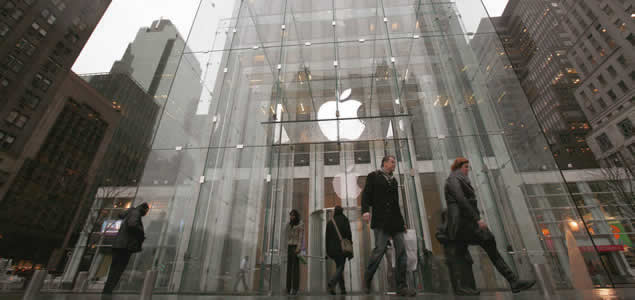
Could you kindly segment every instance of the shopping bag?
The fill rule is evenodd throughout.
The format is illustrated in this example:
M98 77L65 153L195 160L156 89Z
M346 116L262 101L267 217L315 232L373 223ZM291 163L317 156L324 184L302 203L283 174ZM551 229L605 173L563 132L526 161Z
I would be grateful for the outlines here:
M417 267L418 260L417 245L417 240L416 231L413 229L408 229L405 234L404 238L407 257L407 271L416 271Z

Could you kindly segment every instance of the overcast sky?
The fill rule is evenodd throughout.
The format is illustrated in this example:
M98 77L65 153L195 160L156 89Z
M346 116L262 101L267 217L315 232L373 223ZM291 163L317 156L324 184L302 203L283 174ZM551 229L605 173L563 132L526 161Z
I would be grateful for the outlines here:
M110 6L81 53L73 67L73 71L79 74L108 72L113 62L122 56L127 46L134 38L139 28L146 26L150 26L152 21L163 17L169 19L177 26L183 37L187 37L200 0L113 0ZM479 0L456 0L467 31L475 31L481 16L484 14ZM491 16L497 16L501 14L508 0L483 0ZM220 10L221 6L235 0L204 0L211 3L219 2L214 6ZM208 24L218 24L217 20L207 20ZM210 28L210 32L214 32L216 28Z

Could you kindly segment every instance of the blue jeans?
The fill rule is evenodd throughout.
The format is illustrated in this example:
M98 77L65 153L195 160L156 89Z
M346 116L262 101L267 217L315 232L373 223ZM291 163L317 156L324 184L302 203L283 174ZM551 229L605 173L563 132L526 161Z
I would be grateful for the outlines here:
M375 243L375 247L372 252L369 261L365 274L365 281L369 285L373 277L380 264L383 257L386 251L388 240L392 237L396 261L396 272L395 276L398 290L407 287L406 277L407 263L407 257L404 239L404 232L399 232L390 234L381 229L374 229Z

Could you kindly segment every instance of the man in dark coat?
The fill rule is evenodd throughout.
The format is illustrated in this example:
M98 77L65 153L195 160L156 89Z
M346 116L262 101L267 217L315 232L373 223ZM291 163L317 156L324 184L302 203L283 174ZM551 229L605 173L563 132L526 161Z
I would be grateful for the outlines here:
M382 160L382 168L368 174L362 196L362 216L365 221L371 220L371 228L373 229L375 240L375 246L369 259L369 263L365 272L365 292L370 294L370 288L373 277L386 251L388 242L392 238L395 252L396 262L396 281L399 295L411 297L416 296L416 292L408 288L406 279L407 263L407 257L404 239L405 227L405 223L399 205L399 189L397 180L392 176L396 166L396 161L394 156L385 156ZM372 207L372 220L370 210Z
M336 265L336 272L328 284L329 293L335 295L335 286L339 284L341 294L346 294L345 283L343 274L347 257L349 260L354 256L351 254L346 254L342 251L341 244L341 240L338 231L338 229L342 239L347 239L352 242L352 236L349 219L343 214L343 209L340 205L334 207L334 213L332 221L329 221L326 228L326 236L325 234L327 256L335 261Z
M141 251L143 242L145 239L144 227L141 218L147 214L149 210L149 205L144 202L138 206L130 209L118 216L122 219L122 223L112 247L112 261L109 274L103 289L103 294L111 294L118 283L120 278L128 263L132 254Z
M519 280L517 275L512 271L498 251L495 239L484 220L480 217L474 188L472 187L468 176L469 170L469 161L465 158L459 157L454 162L451 168L452 172L446 181L445 190L445 196L447 204L447 224L446 231L448 244L453 255L450 259L464 262L469 245L477 245L483 248L498 271L506 278L510 285L513 293L517 293L530 288L534 285L535 281ZM461 291L470 290L464 287L460 279L462 270L459 264L450 264L451 271L457 280L457 288Z

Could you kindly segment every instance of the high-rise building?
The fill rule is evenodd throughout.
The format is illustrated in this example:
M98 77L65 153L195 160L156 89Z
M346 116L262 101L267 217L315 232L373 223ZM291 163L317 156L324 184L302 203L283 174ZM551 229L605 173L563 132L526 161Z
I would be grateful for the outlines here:
M17 262L24 260L34 264L46 264L51 254L60 255L54 248L66 248L73 237L74 230L85 217L90 205L90 191L98 172L99 167L120 119L120 114L112 107L110 102L72 72L61 84L57 93L53 98L47 100L49 104L46 112L40 120L32 120L38 128L23 147L21 166L14 177L0 204L0 230L3 237L0 241L0 256L12 258ZM56 265L48 267L55 270Z
M567 56L567 51L573 44L574 36L565 30L561 20L568 13L556 2L549 2L534 0L524 1L510 0L501 17L493 18L492 22L503 41L503 52L509 53L512 67L517 73L523 89L529 99L532 109L535 113L539 124L546 136L556 161L561 169L575 169L594 168L598 165L586 141L586 135L590 133L591 127L582 109L575 99L575 92L580 82L579 74Z
M99 74L83 75L82 78L91 86L112 102L113 107L122 115L114 136L106 153L100 176L100 186L135 186L141 178L150 150L153 130L159 111L159 106L150 95L145 92L138 83L127 74L119 73L109 73L107 74Z
M635 23L635 10L633 1L618 0L598 1L585 0L581 1L561 1L562 9L567 12L561 22L567 33L574 37L567 55L580 77L575 94L576 99L590 121L592 130L587 136L587 141L596 157L603 162L628 166L633 173L635 166L635 143L632 123L635 122L635 65Z
M161 126L169 128L170 138L178 137L184 140L191 139L205 139L198 132L200 127L205 126L195 114L203 88L201 81L203 77L201 63L172 22L166 18L152 22L151 26L139 29L134 41L130 43L121 59L113 64L111 73L127 74L145 90L166 113L161 115L166 116ZM186 115L195 115L184 124L170 123L172 119L182 119ZM167 136L161 134L169 129L164 129L156 137L156 143L161 143ZM174 75L178 72L181 74L178 78ZM155 128L159 126L157 121ZM167 96L171 94L171 99Z
M34 161L43 151L38 148L43 146L41 136L48 133L47 127L40 127L41 123L57 119L58 107L54 107L57 96L75 90L87 89L85 94L94 92L85 86L71 87L69 82L76 82L69 70L110 3L110 0L89 1L69 0L9 0L0 4L0 120L0 183L0 205L6 207L8 201L19 196L8 192L11 188L15 191L16 181L22 181L25 170L32 170ZM48 228L39 228L56 231L50 239L58 239L60 234L64 235L63 225L69 225L68 217L73 218L78 194L72 197L73 201L67 201L50 212L49 218L59 217L59 222ZM25 252L18 252L39 262L46 259L45 249L48 245L36 254ZM46 206L38 207L37 203L26 200L25 205L33 205L30 209L34 214L40 213ZM63 218L53 212L62 210L67 216ZM44 235L45 231L32 230L33 235ZM82 172L88 172L90 165L82 165ZM27 191L16 191L24 197ZM96 106L102 98L95 98ZM70 132L68 136L73 136L79 132ZM109 118L103 121L107 123L113 119ZM64 84L66 90L59 91ZM77 192L82 189L78 185ZM99 144L90 146L99 147Z
M166 172L167 169L153 169L152 166L169 162L174 168L187 165L193 168L195 162L188 157L180 156L167 158L150 154L151 144L160 145L166 137L196 141L204 138L198 132L211 125L201 123L207 120L196 115L202 90L202 75L200 62L186 45L184 39L169 19L153 21L152 26L139 29L134 41L130 43L121 60L115 62L108 74L85 75L84 79L91 85L112 101L113 106L122 113L122 119L107 153L100 171L100 178L95 190L95 201L92 207L93 213L87 218L68 270L63 280L65 286L72 283L76 272L85 271L90 267L91 260L101 261L111 253L109 247L100 247L105 243L112 242L112 232L101 227L106 222L115 221L119 212L130 205L134 197L134 189L142 180L157 186L174 184L180 175L175 172ZM160 135L155 135L160 115L163 128ZM174 119L181 119L185 116L191 116L186 123L174 123ZM178 78L174 77L177 71L181 74ZM99 271L93 276L103 276Z
M561 170L566 186L553 185L550 179L526 182L524 188L531 196L525 198L530 214L539 226L544 238L551 239L557 229L552 225L559 220L565 220L569 214L580 214L582 220L588 229L588 233L596 247L601 250L602 264L591 265L590 269L607 268L614 283L625 283L630 281L632 271L635 267L635 257L628 248L633 245L628 235L618 235L611 237L612 232L629 232L635 215L630 207L630 196L627 190L623 190L627 194L619 193L617 183L608 183L616 178L608 178L603 170L596 168ZM522 80L532 72L521 62L527 58L519 51L520 47L513 47L514 41L524 38L506 35L505 26L509 25L509 16L481 20L480 26L470 44L473 48L482 72L488 76L488 94L498 102L526 101L522 89L517 88L518 82L514 73ZM501 105L501 116L510 147L524 149L532 158L545 153L546 148L542 150L535 140L540 140L543 134L537 126L537 122L526 122L534 118L534 112L530 110L523 110L522 106ZM527 175L546 167L543 159L533 160L516 162L517 167ZM555 200L560 195L568 192L572 193L574 205L569 206ZM546 246L557 256L557 243ZM492 24L500 36L489 35ZM588 251L589 247L583 246L584 251ZM497 45L494 50L489 45ZM630 184L626 182L624 188Z
M132 258L118 289L122 291L140 290L146 270L158 270L154 290L166 293L231 293L243 258L248 257L246 278L251 292L283 294L287 248L285 233L290 209L298 209L305 227L304 242L307 264L301 268L300 291L310 293L324 293L330 266L325 260L324 233L334 205L342 205L351 222L355 257L349 261L345 276L349 290L358 291L363 288L363 274L373 242L372 230L361 220L360 201L367 173L379 169L384 155L396 155L400 202L408 229L415 231L417 247L443 259L443 248L434 238L445 205L443 189L452 162L458 155L470 159L470 178L477 192L478 205L507 261L521 277L533 277L532 263L544 265L558 287L572 287L573 275L589 276L597 286L614 283L600 250L623 248L612 234L604 234L609 221L596 218L592 224L580 214L597 216L603 208L580 212L574 202L612 196L581 178L560 170L492 23L477 28L473 21L488 17L479 1L283 1L237 1L221 6L205 0L200 3L183 57L178 65L141 183L120 197L116 208L94 223L102 234L88 237L75 251L100 251L89 259L72 259L76 265L84 264L88 273L87 289L100 289L108 273L110 228L117 212L147 200L152 208L144 220L148 233L142 252ZM479 288L495 290L509 286L482 254L473 253L475 275ZM203 91L197 98L179 96L191 82L190 65L201 65ZM442 264L437 272L418 267L413 279L445 283L449 281ZM376 290L391 290L392 267L383 267L372 284ZM603 234L603 244L594 243L587 233L592 230ZM619 273L627 279L630 271L621 263ZM447 283L431 288L447 294ZM219 15L224 18L219 24L209 22ZM201 62L196 64L185 58L191 55ZM202 126L191 127L192 120L197 120Z

